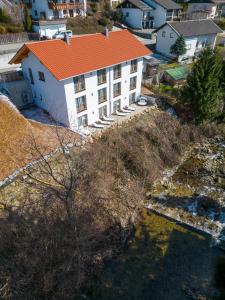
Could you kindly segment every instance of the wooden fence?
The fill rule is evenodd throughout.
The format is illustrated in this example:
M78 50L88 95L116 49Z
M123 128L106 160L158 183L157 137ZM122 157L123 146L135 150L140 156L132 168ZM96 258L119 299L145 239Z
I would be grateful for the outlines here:
M31 40L39 40L39 34L37 33L31 33L24 32L20 33L16 33L0 34L0 45L7 44L18 43L22 43Z

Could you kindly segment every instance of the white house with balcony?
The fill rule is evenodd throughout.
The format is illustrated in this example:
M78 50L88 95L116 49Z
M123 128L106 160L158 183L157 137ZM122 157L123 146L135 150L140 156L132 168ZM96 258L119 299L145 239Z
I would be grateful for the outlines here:
M75 130L88 125L92 125L104 117L110 116L135 102L141 92L141 86L143 62L143 57L151 52L141 43L127 30L122 30L103 34L93 34L74 37L66 41L62 40L55 40L27 43L22 47L10 62L12 64L16 64L21 63L24 76L29 80L31 87L35 104L50 113L55 120Z
M124 22L132 28L141 29L158 28L164 24L168 21L176 20L179 18L181 10L181 6L173 1L171 0L126 0L119 5L118 4L118 9L120 9L122 13L124 18Z
M216 42L216 38L218 34L223 34L223 31L210 19L203 20L193 20L172 22L168 22L155 31L157 32L156 50L161 53L168 57L176 58L170 51L171 47L176 41L179 36L183 36L185 41L186 47L186 53L178 58L179 62L180 61L191 59L199 54L204 48L209 47L214 49Z
M39 33L41 37L44 36L51 38L58 31L66 30L67 18L71 17L82 16L86 16L86 12L87 6L86 0L54 0L56 1L50 0L24 0L24 2L27 6L33 22L33 27L34 31Z
M201 18L219 18L224 16L225 14L225 0L191 0L188 4L188 8L187 13L189 17L201 16Z

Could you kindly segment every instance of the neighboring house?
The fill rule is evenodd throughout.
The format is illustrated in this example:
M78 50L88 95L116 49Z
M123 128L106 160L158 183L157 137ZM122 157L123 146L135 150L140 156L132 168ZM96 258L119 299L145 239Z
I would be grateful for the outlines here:
M133 28L139 29L143 29L154 28L154 18L153 14L154 8L144 2L140 0L125 0L125 1L121 3L118 7L121 11L123 15L124 21L127 25Z
M120 109L133 103L141 93L141 86L143 63L143 57L151 52L141 43L127 30L123 30L102 34L93 34L74 37L66 41L62 40L55 40L27 43L22 47L10 62L12 64L22 63L22 68L25 78L28 78L30 82L34 100L37 105L50 113L55 120L64 124L72 129L77 129L82 126L91 125L104 116L108 116Z
M197 14L200 14L206 18L219 18L224 16L225 14L225 0L191 0L188 4L188 8L187 12L188 16L192 17L193 16Z
M164 24L168 21L177 20L179 17L181 10L181 6L173 1L171 0L143 0L145 1L137 0L126 0L117 7L122 11L124 18L125 22L130 26L134 28L142 29L153 28L158 28Z
M54 1L42 0L22 0L27 6L33 21L33 27L34 31L38 32L42 36L46 36L51 38L53 34L60 30L66 30L66 18L71 17L82 16L86 16L86 0L58 0Z
M121 0L110 0L110 6L114 9L116 9L118 5L123 1Z
M192 20L176 22L168 22L156 31L157 33L156 50L161 53L171 58L175 58L175 56L171 54L170 49L171 47L176 41L179 36L183 36L185 40L186 48L186 53L178 58L179 61L192 58L198 55L204 48L208 47L215 48L216 39L217 35L224 32L210 19L205 20Z

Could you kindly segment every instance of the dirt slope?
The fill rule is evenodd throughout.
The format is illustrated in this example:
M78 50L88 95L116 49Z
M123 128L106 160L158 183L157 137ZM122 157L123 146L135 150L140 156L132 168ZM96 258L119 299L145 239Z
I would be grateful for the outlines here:
M35 144L38 145L39 149L44 155L54 150L59 145L58 134L62 137L66 135L67 140L70 139L79 138L79 136L63 128L57 129L52 126L46 125L24 118L12 103L5 97L0 96L0 180L1 180L12 173L17 169L36 159L41 156L35 148Z

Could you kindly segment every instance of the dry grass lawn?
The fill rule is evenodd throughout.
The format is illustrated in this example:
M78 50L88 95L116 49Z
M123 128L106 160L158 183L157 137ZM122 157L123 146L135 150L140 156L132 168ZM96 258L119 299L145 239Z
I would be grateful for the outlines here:
M40 158L40 152L45 155L54 150L59 146L59 139L68 142L80 137L78 135L64 128L57 128L53 126L46 125L24 118L16 108L9 101L6 97L0 97L0 180L2 180L7 176L8 176L16 170L24 166L34 160Z

